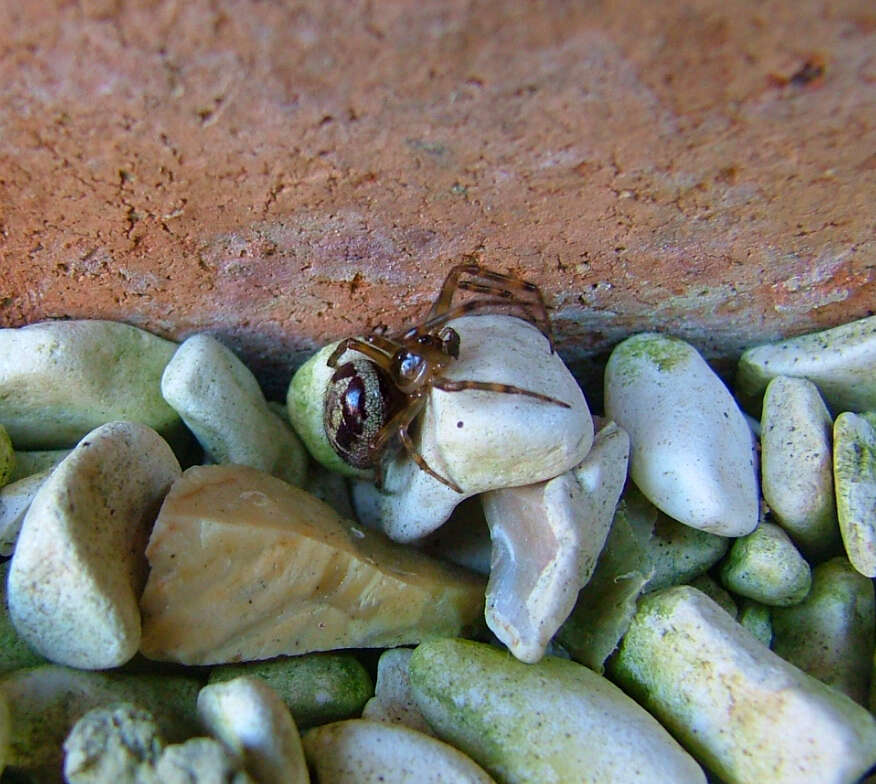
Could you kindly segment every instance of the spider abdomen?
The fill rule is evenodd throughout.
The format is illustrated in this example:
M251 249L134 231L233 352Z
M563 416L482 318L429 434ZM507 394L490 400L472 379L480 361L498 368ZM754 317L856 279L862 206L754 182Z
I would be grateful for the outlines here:
M404 396L399 393L386 371L367 359L354 359L337 367L330 380L325 398L324 413L324 426L327 438L335 451L350 465L359 468L367 468L375 465L380 456L372 448L375 438L404 401Z

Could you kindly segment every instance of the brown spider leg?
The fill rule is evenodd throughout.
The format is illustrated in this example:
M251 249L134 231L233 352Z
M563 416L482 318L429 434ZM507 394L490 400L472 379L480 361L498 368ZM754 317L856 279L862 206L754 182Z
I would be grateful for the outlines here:
M392 357L373 344L358 338L348 338L341 341L326 362L328 366L334 368L342 355L348 350L354 350L366 356L384 369L389 369Z
M364 338L365 342L375 346L389 355L394 354L401 346L391 339L386 337L382 334L372 333Z
M468 390L476 390L507 394L517 394L533 398L566 408L572 408L569 404L555 398L539 393L512 385L495 382L485 382L470 380L457 381L440 377L432 379L432 387L449 392Z
M452 481L442 476L432 469L416 449L407 431L409 425L422 409L425 402L425 396L412 398L412 403L395 414L380 430L372 445L370 450L373 455L379 454L388 439L393 435L397 435L409 456L421 470L457 492L462 493L462 489ZM378 475L381 480L382 475Z
M493 272L476 263L465 263L454 266L449 272L435 301L424 323L430 323L434 318L451 310L451 302L456 289L491 295L499 299L493 301L491 305L517 306L524 310L529 320L538 326L548 339L553 353L553 335L545 303L540 289L535 285L516 276ZM535 299L532 303L515 302L513 289L526 292ZM477 280L459 280L463 274L470 275ZM530 304L538 312L535 317L529 309Z

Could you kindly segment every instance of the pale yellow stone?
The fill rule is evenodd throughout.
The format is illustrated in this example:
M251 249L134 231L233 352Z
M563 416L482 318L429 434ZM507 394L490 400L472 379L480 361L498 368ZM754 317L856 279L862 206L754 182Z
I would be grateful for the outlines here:
M255 469L231 465L193 467L170 490L158 517L146 552L152 568L141 602L144 617L142 651L147 657L193 664L220 663L351 647L392 647L416 642L428 636L456 634L481 616L485 584L480 577L444 565L413 550L389 543L382 535L340 518L331 508L308 493Z

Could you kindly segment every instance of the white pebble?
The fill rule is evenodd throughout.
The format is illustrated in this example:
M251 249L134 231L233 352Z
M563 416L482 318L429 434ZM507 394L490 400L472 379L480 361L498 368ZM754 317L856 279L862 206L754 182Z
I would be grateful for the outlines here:
M91 670L122 665L136 653L140 639L140 616L138 599L146 579L145 545L162 499L181 469L168 444L150 428L133 422L107 423L88 434L42 485L25 517L13 557L8 582L10 615L19 634L34 648L52 661Z
M409 661L414 649L408 648L392 648L384 651L379 658L375 686L375 694L365 705L362 711L362 718L394 724L399 724L429 735L434 734L419 710L412 694L408 669Z
M844 545L850 562L862 574L868 577L876 577L876 428L867 417L846 412L839 415L834 424L834 474L839 524Z
M636 485L648 499L672 518L689 526L724 536L741 536L755 529L759 514L759 494L752 434L745 418L724 384L693 347L682 341L653 333L645 333L629 338L617 346L610 357L605 374L605 413L629 433L631 444L630 473Z
M50 471L45 471L18 480L0 488L0 556L8 556L12 554L25 516L37 492L49 475Z

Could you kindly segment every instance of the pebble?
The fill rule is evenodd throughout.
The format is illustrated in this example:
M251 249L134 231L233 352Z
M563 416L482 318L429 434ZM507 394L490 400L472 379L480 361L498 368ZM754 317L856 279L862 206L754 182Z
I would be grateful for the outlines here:
M493 779L473 761L455 748L435 738L404 726L362 719L329 724L309 730L304 736L305 753L319 784L493 784Z
M613 678L666 726L704 765L727 784L853 784L876 760L876 718L846 696L818 681L774 654L703 593L687 585L662 590L645 596L611 666Z
M64 742L64 779L71 784L107 784L114 781L123 784L142 784L154 779L154 768L165 746L157 724L151 713L130 703L116 703L109 706L92 709L83 715L75 724Z
M7 591L8 575L11 562L7 560L0 563L0 674L19 669L45 664L48 661L23 640L15 628L9 615Z
M859 572L868 577L876 577L876 422L866 416L845 412L836 417L833 434L834 448L834 478L840 531L848 559Z
M593 421L579 385L556 353L552 353L542 333L526 321L506 315L466 316L447 323L461 335L460 358L448 365L445 376L453 381L473 380L507 383L556 398L572 406L567 408L519 395L467 390L451 392L432 389L413 435L415 447L433 470L459 484L462 494L422 471L403 451L386 465L382 490L369 481L353 483L354 508L365 525L380 527L394 540L405 543L423 538L443 524L459 502L474 494L502 488L533 484L563 474L584 460L593 442Z
M739 610L738 621L745 628L759 641L768 648L772 646L773 636L772 611L769 607L750 599L743 599Z
M100 426L86 436L40 487L25 516L15 549L8 580L9 613L18 632L35 650L55 662L88 669L112 668L128 661L137 651L140 639L140 615L137 602L146 578L145 543L162 499L181 469L168 444L153 430L139 423L119 422Z
M194 737L180 744L169 745L164 750L155 767L155 777L154 784L184 784L221 782L223 784L256 784L255 780L240 768L240 763L228 749L215 739L204 737Z
M243 676L258 678L270 686L283 700L292 715L297 727L301 729L357 716L374 692L371 676L354 655L346 653L319 653L288 657L283 657L266 661L224 665L212 668L208 680L209 684L217 684Z
M10 482L15 472L15 451L11 439L2 424L0 424L0 488Z
M362 711L361 718L402 725L428 735L433 735L431 728L417 707L411 688L409 674L409 664L413 649L409 648L395 648L384 651L379 658L374 696L367 702Z
M10 741L6 762L38 782L60 782L63 763L61 746L77 720L90 710L122 702L128 702L147 710L155 717L161 736L169 742L182 741L198 732L195 704L200 683L196 677L169 675L142 675L80 671L53 664L29 669L20 669L6 675L0 681L0 699L6 699L10 712Z
M833 412L876 410L876 316L871 316L829 329L750 349L743 353L738 365L736 384L738 394L746 405L756 409L762 393L771 379L779 375L806 378L815 383Z
M291 714L281 697L263 680L255 677L242 676L229 681L207 685L198 694L197 709L203 725L232 752L240 765L260 784L308 784L309 776L299 733Z
M47 478L50 472L44 471L10 483L0 488L0 556L9 556L13 554L18 536L26 514L35 496Z
M16 451L15 456L13 473L9 481L14 482L36 474L53 470L69 453L71 449Z
M0 423L5 425L17 450L39 450L71 447L94 428L111 421L138 421L156 430L173 443L177 442L183 429L179 417L161 396L160 379L164 368L176 349L176 344L126 324L97 320L46 321L18 328L0 329L0 386L4 391L0 404Z
M775 608L772 613L772 624L774 633L773 650L778 654L804 671L848 695L862 705L866 705L874 650L874 628L876 624L876 602L873 583L854 569L845 557L837 557L814 567L812 575L812 590L801 603L789 608Z
M465 752L503 784L571 781L604 784L640 782L678 784L706 781L701 768L656 721L608 680L577 663L549 656L534 664L526 664L489 645L460 639L435 639L419 645L410 660L410 680L418 706L438 736Z
M724 536L741 536L751 532L758 523L759 495L753 437L743 414L721 380L694 348L683 341L654 333L643 333L624 340L612 352L605 371L605 414L628 432L631 442L630 473L635 484L649 500L673 519L692 527Z
M817 561L839 551L840 539L833 486L832 441L832 418L816 386L807 379L777 376L767 386L763 404L761 436L761 466L763 495L776 520L812 560Z
M782 528L769 522L762 522L753 533L735 540L721 568L720 574L723 585L732 592L771 606L790 606L801 602L810 590L811 582L811 569Z
M215 664L354 647L389 647L417 642L427 636L458 633L483 615L483 579L386 540L383 535L339 518L332 509L304 491L267 474L245 466L192 466L170 490L155 524L147 550L151 571L140 603L143 614L142 652L149 658L192 664Z
M254 375L232 351L208 334L197 334L186 339L177 349L165 368L161 380L161 392L168 404L172 406L195 436L212 462L221 464L234 463L250 466L268 472L299 487L305 482L307 470L307 456L303 446L291 427L271 410Z
M739 609L733 596L708 574L703 574L690 581L689 585L701 591L719 605L731 617L738 620L739 613Z
M592 449L578 466L548 481L526 486L491 491L482 496L483 506L492 541L491 571L486 593L485 617L488 626L519 660L532 663L543 656L550 640L571 612L581 587L589 581L608 534L616 505L626 479L629 438L612 421L597 432Z
M632 507L627 497L622 498L615 513L611 528L591 579L580 591L574 608L556 635L555 642L576 661L601 674L606 660L612 654L628 627L635 612L637 600L653 571L641 540L641 530L630 524L630 518L640 512L641 508Z

